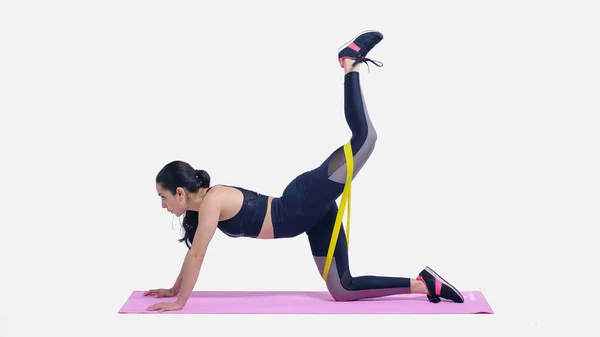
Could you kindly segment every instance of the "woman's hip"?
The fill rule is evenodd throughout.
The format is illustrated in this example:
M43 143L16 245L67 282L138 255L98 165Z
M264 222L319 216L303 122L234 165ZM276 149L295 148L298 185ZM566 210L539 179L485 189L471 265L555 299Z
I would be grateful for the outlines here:
M329 179L327 173L327 163L322 163L324 164L315 169L303 173L298 176L287 185L280 197L273 199L271 208L274 231L276 237L288 237L298 235L308 230L325 215L329 208L341 195L345 186Z

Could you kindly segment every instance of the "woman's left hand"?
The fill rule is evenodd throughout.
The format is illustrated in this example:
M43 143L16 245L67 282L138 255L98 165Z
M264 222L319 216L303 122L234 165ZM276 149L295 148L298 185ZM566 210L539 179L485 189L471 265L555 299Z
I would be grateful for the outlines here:
M161 312L175 310L180 310L184 307L176 302L161 302L152 305L147 308L147 310L153 311L157 311Z

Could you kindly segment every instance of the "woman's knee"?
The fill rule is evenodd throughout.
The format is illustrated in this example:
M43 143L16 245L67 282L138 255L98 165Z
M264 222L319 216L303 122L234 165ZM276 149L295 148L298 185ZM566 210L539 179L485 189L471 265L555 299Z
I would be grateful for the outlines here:
M354 300L354 298L343 293L334 293L330 292L331 295L335 302L345 302Z
M328 282L327 285L328 290L331 296L335 301L339 302L357 300L357 293L351 290L348 285L344 285L343 282Z
M352 277L348 270L343 271L341 278L339 275L338 266L333 263L332 268L329 274L327 279L326 284L328 291L332 297L336 301L348 301L354 299L355 294L352 290Z
M378 135L375 129L371 124L369 127L359 133L353 134L349 141L353 147L353 151L355 155L364 148L372 148L377 143Z

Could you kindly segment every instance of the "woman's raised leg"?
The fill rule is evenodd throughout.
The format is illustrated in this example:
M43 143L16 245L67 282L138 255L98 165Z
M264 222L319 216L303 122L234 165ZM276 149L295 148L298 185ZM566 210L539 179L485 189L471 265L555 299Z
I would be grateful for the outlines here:
M289 183L284 190L281 197L276 200L272 209L275 238L292 237L305 232L314 225L337 199L342 193L345 185L347 170L343 144L336 149L316 168L301 174ZM342 48L338 53L339 62L344 69L344 108L345 118L352 134L349 141L352 147L353 165L353 179L357 176L373 152L377 138L377 134L369 116L360 84L359 70L362 63L371 62L379 66L377 62L366 58L367 53L384 38L381 33L372 31L362 33Z

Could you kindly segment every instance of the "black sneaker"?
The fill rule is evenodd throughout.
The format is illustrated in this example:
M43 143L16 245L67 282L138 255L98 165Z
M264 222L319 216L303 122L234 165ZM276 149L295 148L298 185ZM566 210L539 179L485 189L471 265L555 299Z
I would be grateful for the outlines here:
M376 31L365 31L356 36L355 38L344 45L338 50L338 60L342 68L344 68L343 58L348 58L355 59L353 66L360 63L369 61L379 67L383 65L381 62L372 60L366 57L373 47L379 43L383 38L383 33Z
M463 295L454 287L446 281L431 269L432 268L427 267L422 271L421 271L417 279L423 281L426 285L428 292L427 297L431 302L436 303L440 302L440 297L459 303L463 303L464 301Z

